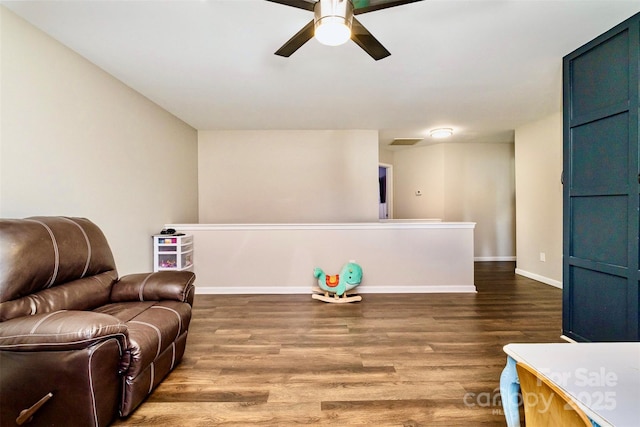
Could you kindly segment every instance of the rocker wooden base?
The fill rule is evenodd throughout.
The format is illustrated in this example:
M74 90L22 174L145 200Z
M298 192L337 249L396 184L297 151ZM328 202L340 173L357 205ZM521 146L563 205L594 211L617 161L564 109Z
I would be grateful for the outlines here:
M312 298L318 300L329 303L341 304L361 301L362 297L358 295L353 291L348 291L344 293L341 297L323 290L318 287L313 287L312 290L315 293L312 293Z

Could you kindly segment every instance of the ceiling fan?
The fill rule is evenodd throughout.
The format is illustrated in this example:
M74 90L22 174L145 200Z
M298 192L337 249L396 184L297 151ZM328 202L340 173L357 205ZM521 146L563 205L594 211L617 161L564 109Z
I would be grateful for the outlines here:
M365 13L415 2L422 0L273 0L268 1L314 12L314 18L274 53L287 58L314 36L323 44L334 45L342 44L350 38L376 61L388 57L390 53L354 16Z

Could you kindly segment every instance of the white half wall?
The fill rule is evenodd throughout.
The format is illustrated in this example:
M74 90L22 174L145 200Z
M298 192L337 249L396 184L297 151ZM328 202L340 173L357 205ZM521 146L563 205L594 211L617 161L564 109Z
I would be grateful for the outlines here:
M193 236L194 270L197 276L196 293L264 293L311 293L311 288L318 283L313 276L314 267L322 268L329 275L338 274L345 263L354 260L363 268L363 282L357 289L357 293L426 292L475 292L473 249L474 223L412 222L396 222L329 224L170 224L166 226Z
M378 217L378 132L367 130L265 130L261 131L202 131L198 132L199 223L287 223L376 221Z
M43 215L81 216L91 219L103 230L111 246L120 274L152 271L152 234L157 233L166 222L197 222L197 131L0 5L1 39L0 216L10 218Z

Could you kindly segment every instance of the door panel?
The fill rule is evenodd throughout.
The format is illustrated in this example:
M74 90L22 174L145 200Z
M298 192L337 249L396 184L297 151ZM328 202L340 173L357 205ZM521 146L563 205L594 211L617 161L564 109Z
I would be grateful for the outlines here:
M572 119L576 119L581 116L627 100L629 92L629 37L627 31L623 31L615 36L593 47L588 51L572 60L572 96L571 101Z
M627 196L593 196L591 197L578 197L572 199L571 246L569 250L570 257L626 267L628 266L628 239Z
M583 192L590 194L614 194L628 191L629 149L629 114L625 112L610 117L606 117L571 129L571 153L572 165L571 188L572 194Z
M625 341L628 335L628 329L620 325L627 325L627 278L575 267L571 267L573 281L581 284L580 292L576 292L572 295L571 304L577 307L589 307L589 312L574 311L571 322L575 331L587 331L583 336L591 341ZM593 304L592 301L598 301L598 304ZM614 323L617 327L611 328Z
M563 85L564 107L564 162L565 178L563 194L563 334L578 341L640 341L639 295L638 290L640 258L639 239L640 222L638 113L640 53L640 13L563 58L564 80Z

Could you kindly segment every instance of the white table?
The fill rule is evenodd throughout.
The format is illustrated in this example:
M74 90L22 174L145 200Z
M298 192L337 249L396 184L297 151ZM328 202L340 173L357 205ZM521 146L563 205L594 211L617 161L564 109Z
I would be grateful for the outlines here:
M508 427L519 427L518 400L519 384L515 367L517 362L522 362L532 367L558 386L575 400L589 418L599 426L613 426L617 427L640 426L640 343L554 343L550 344L509 344L504 347L504 352L508 355L507 364L501 375L500 386L503 407Z

